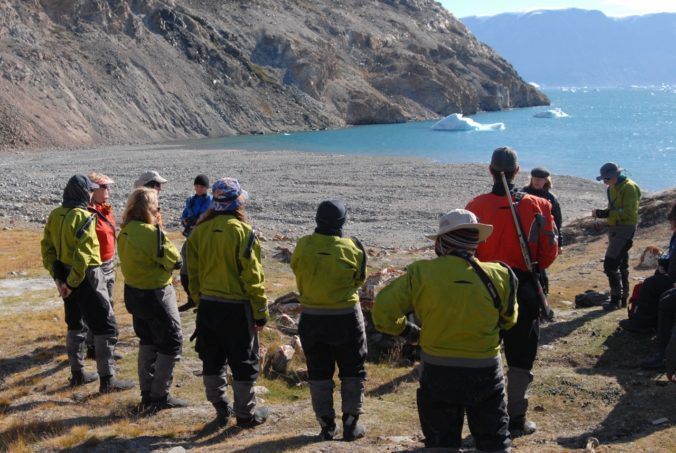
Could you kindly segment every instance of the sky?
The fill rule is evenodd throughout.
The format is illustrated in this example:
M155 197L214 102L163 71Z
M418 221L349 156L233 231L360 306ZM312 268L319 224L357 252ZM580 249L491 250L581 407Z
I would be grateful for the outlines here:
M608 16L621 17L632 15L640 15L661 12L676 12L676 0L438 0L441 4L458 18L475 15L479 16L494 15L506 12L523 12L541 9L548 9L577 8L591 10L599 10Z

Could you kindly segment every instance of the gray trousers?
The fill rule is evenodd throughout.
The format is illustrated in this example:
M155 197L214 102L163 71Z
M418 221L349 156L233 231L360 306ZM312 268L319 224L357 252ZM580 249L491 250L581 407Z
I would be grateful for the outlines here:
M99 267L103 273L103 277L108 293L111 306L113 305L113 292L115 281L116 274L115 273L114 258L110 260L105 262ZM94 335L91 329L87 325L87 330L85 342L88 347L95 347L94 342Z

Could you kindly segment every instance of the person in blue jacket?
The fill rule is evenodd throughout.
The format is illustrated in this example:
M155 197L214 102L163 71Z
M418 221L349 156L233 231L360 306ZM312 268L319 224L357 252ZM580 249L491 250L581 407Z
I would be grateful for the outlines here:
M198 174L194 181L194 194L186 199L185 206L181 216L181 223L184 229L182 233L187 239L200 216L206 212L211 204L213 199L212 195L208 193L209 185L209 178L203 174ZM186 241L181 249L182 266L180 270L180 277L181 283L188 297L188 301L184 304L178 307L179 312L184 312L196 306L189 293L189 282L187 264L187 260L185 254Z

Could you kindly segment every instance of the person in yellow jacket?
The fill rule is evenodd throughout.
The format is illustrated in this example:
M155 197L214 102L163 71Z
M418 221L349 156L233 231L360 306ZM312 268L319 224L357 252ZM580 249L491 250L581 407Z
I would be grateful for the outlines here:
M604 272L608 278L610 289L610 301L602 305L606 311L611 311L627 305L627 301L630 293L628 263L629 257L628 253L633 244L633 238L637 228L639 202L641 194L640 190L636 183L623 174L623 169L613 162L609 162L600 167L600 174L596 179L604 182L607 186L608 209L595 209L591 212L594 218L608 218L608 245L604 259Z
M505 264L479 262L474 256L477 246L491 234L493 226L479 223L475 215L465 209L455 209L441 217L438 232L427 237L435 241L436 259L417 261L407 267L407 272L380 291L375 300L371 315L377 329L387 334L404 336L409 342L420 345L423 365L417 397L419 417L427 448L460 448L463 419L466 410L469 428L479 451L510 451L511 443L505 397L505 384L500 355L500 331L509 329L516 323L518 310L516 299L517 280L510 268ZM408 321L407 315L414 312L422 327Z
M138 359L138 373L141 392L141 406L145 409L158 410L166 408L185 407L187 403L170 395L174 368L181 355L183 338L175 291L172 285L172 271L180 268L181 262L178 250L166 236L158 223L158 195L156 190L144 187L133 190L129 197L123 216L122 228L118 236L118 252L121 269L125 281L124 298L127 311L132 315L134 331L140 340Z
M359 301L358 290L365 280L366 257L362 245L356 238L343 238L343 227L348 213L343 203L337 200L327 200L319 205L316 216L317 226L314 233L299 239L291 259L291 266L295 274L302 311L299 324L299 334L307 362L313 409L321 427L320 440L332 440L338 432L333 402L334 374L337 363L341 383L343 438L349 441L365 436L366 430L358 421L363 408L364 384L367 374L365 367L367 348L363 315Z
M243 428L251 428L264 423L269 414L268 408L257 408L253 387L259 375L259 353L258 332L263 329L269 316L264 285L264 273L261 263L260 246L252 226L246 222L244 204L248 196L235 178L221 178L212 185L213 200L208 210L201 216L187 241L186 253L187 257L190 295L197 305L196 334L197 340L196 349L203 364L203 379L207 398L216 409L218 424L225 426L234 412L237 425ZM226 364L231 368L233 379L234 408L230 403L226 393Z
M99 392L104 393L132 388L133 383L116 379L113 364L114 347L117 341L117 326L101 265L99 243L96 232L96 216L90 213L87 208L91 198L91 192L99 186L83 175L73 175L64 189L62 205L50 212L41 243L43 265L54 279L60 295L64 299L65 319L67 326L66 349L71 370L71 386L85 384L100 379ZM92 330L97 351L96 360L98 374L85 372L84 367L85 356L84 347L86 331L84 322Z

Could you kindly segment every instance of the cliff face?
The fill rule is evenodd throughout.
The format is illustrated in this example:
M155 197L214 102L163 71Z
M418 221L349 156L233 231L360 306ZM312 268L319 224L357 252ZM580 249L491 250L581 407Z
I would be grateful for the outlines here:
M432 0L385 0L366 2L355 0L175 0L12 0L0 3L0 146L86 145L162 141L181 138L329 128L355 124L387 123L433 118L456 112L468 113L549 103L545 96L521 80L512 67L488 47L475 40L460 22Z

